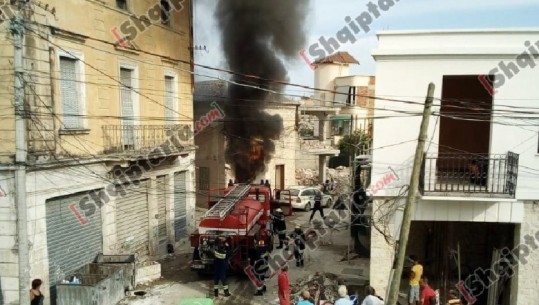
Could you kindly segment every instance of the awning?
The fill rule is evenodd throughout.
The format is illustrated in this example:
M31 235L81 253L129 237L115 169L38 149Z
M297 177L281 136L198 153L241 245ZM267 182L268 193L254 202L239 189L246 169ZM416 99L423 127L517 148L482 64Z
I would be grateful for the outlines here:
M345 121L349 120L348 121L352 119L352 115L348 114L349 115L338 115L332 116L331 120L336 121Z

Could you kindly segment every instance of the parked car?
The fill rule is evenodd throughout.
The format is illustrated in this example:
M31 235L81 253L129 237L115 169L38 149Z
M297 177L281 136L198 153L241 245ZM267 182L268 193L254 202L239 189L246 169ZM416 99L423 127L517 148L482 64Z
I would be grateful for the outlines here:
M315 195L320 194L322 195L322 207L330 207L332 204L332 195L322 194L319 188L310 186L294 186L290 187L283 192L282 199L288 200L290 196L291 203L293 208L298 209L302 209L309 212L314 205L315 201L314 202Z

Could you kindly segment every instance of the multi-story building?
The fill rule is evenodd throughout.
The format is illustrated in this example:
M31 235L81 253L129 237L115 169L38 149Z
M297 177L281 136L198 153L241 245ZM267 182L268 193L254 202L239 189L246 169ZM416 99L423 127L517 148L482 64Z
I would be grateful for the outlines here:
M45 304L55 304L55 285L76 269L94 260L98 252L106 255L135 254L139 262L159 258L186 241L194 219L194 159L191 61L192 57L192 1L163 0L159 1L103 0L65 1L53 0L44 4L32 1L14 1L1 7L3 17L20 17L0 24L3 41L0 47L2 78L0 85L0 106L2 110L0 158L0 250L1 292L4 304L19 304L19 294L27 298L31 279L40 278L44 281ZM22 86L24 111L20 111L25 127L16 131L25 137L22 160L16 160L15 104L20 91L15 86ZM15 161L25 167L25 184L14 179ZM23 30L22 48L17 49L17 29ZM16 200L16 194L25 194L26 200ZM28 240L28 251L20 245Z
M433 287L441 290L442 302L450 288L457 289L470 305L475 299L478 304L531 304L539 298L537 287L539 213L537 209L539 177L537 106L539 87L533 85L539 77L539 70L533 68L537 63L539 30L388 31L378 34L379 45L372 55L376 61L376 104L375 117L388 117L374 122L373 183L373 217L380 230L372 230L370 275L371 285L382 294L387 292L403 212L427 89L430 82L435 84L434 100L420 178L420 193L412 221L406 252L418 256ZM408 284L404 275L401 280L403 291Z
M340 153L338 146L340 140L345 136L359 130L367 134L371 133L372 123L371 119L374 109L375 76L350 75L350 65L359 64L357 60L347 52L338 52L315 62L314 86L317 90L311 98L306 98L302 100L301 112L307 127L312 127L312 132L301 131L302 138L297 158L298 162L297 167L319 170L319 179L321 183L326 180L325 171L320 169L328 166L332 157L335 164L344 165L349 165L349 156L344 154L337 158Z

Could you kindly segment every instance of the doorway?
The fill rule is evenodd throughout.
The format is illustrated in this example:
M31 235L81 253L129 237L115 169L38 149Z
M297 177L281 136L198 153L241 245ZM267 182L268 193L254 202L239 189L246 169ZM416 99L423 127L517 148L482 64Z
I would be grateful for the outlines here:
M282 190L284 189L285 185L285 165L276 165L275 170L275 189Z
M438 148L438 154L436 158L436 173L437 181L442 189L461 190L469 189L472 184L476 188L483 190L487 184L490 160L489 156L490 148L491 119L493 98L481 82L479 75L453 75L443 77L442 94L440 113L440 122Z
M491 118L492 106L492 97L479 80L479 75L468 75L464 76L443 76L440 126L439 143L439 152L446 153L488 154L490 147Z

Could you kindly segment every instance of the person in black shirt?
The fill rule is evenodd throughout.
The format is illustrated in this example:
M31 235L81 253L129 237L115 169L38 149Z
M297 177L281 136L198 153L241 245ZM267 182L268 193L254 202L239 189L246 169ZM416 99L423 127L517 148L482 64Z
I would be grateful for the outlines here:
M41 284L42 286L42 281L39 279L34 279L32 282L32 288L30 291L30 304L33 305L43 305L44 296L43 295L40 290Z
M283 213L282 209L278 208L276 211L275 215L272 215L273 229L275 234L277 234L279 239L279 246L275 249L282 249L283 247L286 243L287 238L286 237L286 226L285 217ZM288 248L287 244L285 248Z
M229 246L222 237L219 237L216 242L216 246L214 250L214 294L217 298L219 294L219 282L221 282L222 288L224 291L226 297L230 296L227 281L227 275L229 252Z
M269 253L268 248L264 241L260 240L256 248L256 259L253 265L257 278L264 285L257 287L257 291L254 296L262 296L265 291L266 293L266 288L265 281L269 268L268 259L269 261Z
M305 240L305 235L300 226L296 225L295 229L290 236L290 237L293 241L294 245L294 255L296 262L296 266L299 267L303 267L304 265L304 260Z
M314 198L315 204L314 202L314 207L313 207L309 222L311 222L317 210L318 211L319 211L322 218L325 219L324 213L322 207L322 193L319 191L318 191Z

